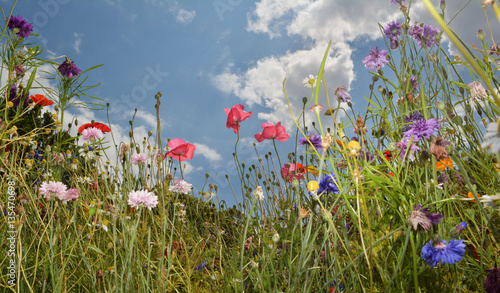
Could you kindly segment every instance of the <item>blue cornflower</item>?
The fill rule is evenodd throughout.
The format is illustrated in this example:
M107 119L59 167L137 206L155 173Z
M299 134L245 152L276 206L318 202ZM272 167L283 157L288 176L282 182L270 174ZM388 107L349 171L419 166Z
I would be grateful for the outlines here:
M440 260L443 265L443 263L454 264L461 261L464 255L466 246L463 242L463 239L458 240L452 239L447 243L444 239L434 245L431 241L422 248L422 259L425 259L426 263L433 267L437 265Z
M320 135L312 134L308 134L307 137L301 137L299 140L299 145L313 146L318 152L322 151L321 141L321 137ZM308 140L309 138L309 142Z
M330 174L322 177L319 181L319 188L317 192L317 194L322 194L320 193L326 192L332 194L337 194L340 192L336 184L336 178L334 172Z
M205 262L203 261L202 263L194 268L194 272L201 271L205 268Z

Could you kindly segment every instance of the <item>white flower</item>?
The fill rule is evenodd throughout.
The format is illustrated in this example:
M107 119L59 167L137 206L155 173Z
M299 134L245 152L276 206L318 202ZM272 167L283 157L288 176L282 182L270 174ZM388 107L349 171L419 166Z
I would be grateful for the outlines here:
M254 192L254 196L260 201L262 201L264 198L263 190L261 186L257 186Z
M148 159L146 155L147 154L141 153L139 154L133 154L131 158L131 163L137 165L146 163Z
M174 185L169 187L169 191L174 192L178 192L184 194L188 194L191 190L192 188L192 184L190 184L183 180L177 180Z
M86 141L97 141L103 138L103 132L99 129L94 127L90 127L83 130L81 134L82 134L83 139Z
M486 207L490 207L490 206L496 209L498 209L500 204L500 195L491 196L487 195L485 195L480 198L481 203Z
M499 118L496 123L492 123L488 124L487 129L486 127L487 132L485 135L485 141L480 145L484 148L489 148L488 152L491 153L498 153L500 150L500 128L499 130L500 122L500 118Z
M305 87L313 88L313 87L316 83L317 76L316 78L314 75L310 74L309 77L304 78L303 83Z

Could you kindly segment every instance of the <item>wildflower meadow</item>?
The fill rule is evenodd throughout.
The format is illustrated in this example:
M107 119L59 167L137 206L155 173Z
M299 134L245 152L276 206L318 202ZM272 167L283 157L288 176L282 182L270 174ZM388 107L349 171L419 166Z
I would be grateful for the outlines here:
M476 37L480 46L465 43L445 24L446 1L421 0L440 26L434 26L410 18L412 0L386 0L400 10L400 19L379 25L387 47L369 47L362 62L372 78L363 96L366 107L354 107L347 87L329 88L324 71L331 45L326 46L323 60L317 60L317 73L304 72L303 86L310 88L310 96L303 98L300 114L289 110L295 124L292 129L277 121L263 122L261 131L253 136L257 161L246 162L239 157L240 130L257 121L249 105L235 104L210 115L227 116L227 123L216 127L234 137L234 162L238 178L226 176L231 192L223 194L207 173L206 182L187 182L182 164L192 160L197 148L189 142L189 132L180 137L161 137L160 107L166 107L160 91L156 95L157 131L140 141L135 141L133 116L130 122L130 140L116 142L109 120L82 124L66 111L75 107L108 111L110 105L93 93L96 86L87 79L98 66L83 69L70 57L42 60L43 45L33 45L33 27L18 10L2 8L4 23L1 29L0 170L1 292L490 292L500 292L499 250L500 246L500 115L499 80L500 50L491 32L479 30ZM500 8L497 0L485 0L473 3L493 12L497 18L487 20L492 27L500 26ZM54 71L44 73L59 86L45 89L35 73L48 64ZM444 38L449 39L460 53L452 57L441 45ZM276 85L290 104L287 79ZM287 154L277 151L280 144L293 145L295 151ZM264 154L256 146L267 140L273 144ZM237 204L231 206L221 199L233 195ZM313 112L315 119L308 123L304 114ZM203 187L194 194L193 184Z

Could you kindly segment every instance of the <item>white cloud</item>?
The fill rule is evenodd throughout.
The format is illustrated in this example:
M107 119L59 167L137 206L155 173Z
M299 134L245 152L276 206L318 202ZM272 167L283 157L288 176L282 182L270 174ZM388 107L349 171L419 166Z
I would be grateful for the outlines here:
M154 132L156 132L157 128L157 117L154 115L145 111L141 110L137 110L136 117L137 118L141 119L143 121L148 125L148 129ZM166 126L169 127L163 119L160 119L161 126L164 127ZM130 117L132 117L133 116L135 111L133 110L129 112Z
M213 164L221 161L222 160L222 156L215 150L204 144L198 143L194 143L195 147L196 145L196 150L195 155L201 155L211 162Z
M184 24L188 24L191 23L194 18L196 14L196 11L190 11L180 8L177 12L176 21Z
M73 34L75 38L73 45L74 50L79 54L81 53L80 46L81 46L83 34L81 34L74 32Z

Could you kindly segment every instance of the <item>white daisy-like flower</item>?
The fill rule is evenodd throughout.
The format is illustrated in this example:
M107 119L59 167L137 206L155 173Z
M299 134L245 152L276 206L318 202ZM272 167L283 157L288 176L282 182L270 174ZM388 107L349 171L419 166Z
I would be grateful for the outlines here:
M486 140L481 144L482 148L489 148L488 151L490 153L498 153L500 150L500 128L499 130L500 122L500 118L496 121L498 122L488 124L486 128L487 134L486 132L484 139Z
M305 87L312 88L313 88L316 83L317 77L313 76L315 75L310 74L309 76L303 79L303 83Z
M479 198L482 204L486 207L490 207L490 206L496 209L498 209L500 204L500 195L491 196L487 195L485 195Z
M254 192L254 196L260 201L262 201L264 198L263 190L261 186L257 186Z

